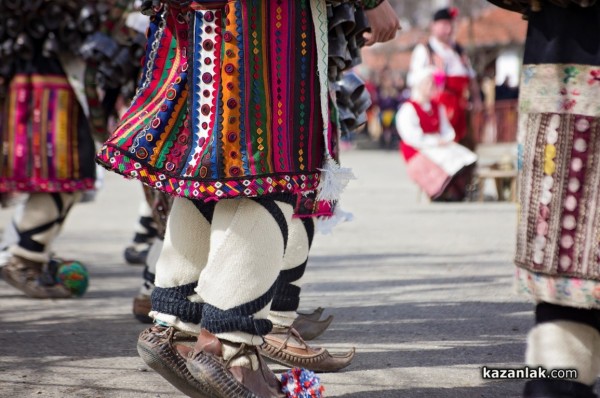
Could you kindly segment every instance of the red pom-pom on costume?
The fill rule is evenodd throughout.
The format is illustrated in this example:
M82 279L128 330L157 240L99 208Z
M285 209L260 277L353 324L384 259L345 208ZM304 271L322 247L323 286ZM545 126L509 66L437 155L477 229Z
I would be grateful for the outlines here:
M319 379L314 372L304 369L294 368L281 375L282 392L286 394L286 398L323 398L324 387L320 383Z
M450 7L452 8L449 8L449 13L452 18L453 19L454 19L459 15L459 11L458 8L454 7Z

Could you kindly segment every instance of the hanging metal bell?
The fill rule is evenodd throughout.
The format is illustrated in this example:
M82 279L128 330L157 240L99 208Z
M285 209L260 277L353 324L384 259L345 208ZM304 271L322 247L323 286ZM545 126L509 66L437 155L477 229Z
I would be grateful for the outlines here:
M15 41L14 47L14 51L17 57L27 60L33 59L34 55L34 48L32 40L27 34L21 32Z
M56 37L54 33L50 32L43 44L42 49L42 55L47 58L51 58L57 56L60 50L60 46Z

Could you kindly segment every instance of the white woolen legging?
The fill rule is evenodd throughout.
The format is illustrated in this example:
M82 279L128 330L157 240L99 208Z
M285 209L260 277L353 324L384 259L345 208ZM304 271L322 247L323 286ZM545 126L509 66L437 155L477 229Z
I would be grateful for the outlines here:
M527 365L534 367L541 366L547 369L577 369L577 381L587 385L593 385L600 372L600 334L597 329L585 324L569 321L555 321L538 324L532 328L528 335L527 343L526 360Z
M156 288L153 294L153 310L151 314L155 319L189 332L198 334L201 326L216 334L220 338L231 341L256 345L262 343L261 321L267 318L276 280L281 269L287 236L287 229L292 217L292 206L286 203L272 200L236 199L223 200L214 205L214 211L206 217L193 202L186 199L175 198L168 222L164 245L156 267ZM202 303L192 308L185 303L165 307L160 305L163 295L168 293L170 301L181 301L181 296L174 299L173 291L185 294L183 298L192 303ZM200 307L202 312L201 320L196 314ZM197 282L195 289L188 289ZM209 205L200 204L206 209Z
M81 192L73 193L31 193L25 202L23 210L19 217L15 217L13 222L17 232L19 241L10 247L10 253L37 262L44 263L49 261L51 253L52 244L59 234L66 218L72 207L82 196Z

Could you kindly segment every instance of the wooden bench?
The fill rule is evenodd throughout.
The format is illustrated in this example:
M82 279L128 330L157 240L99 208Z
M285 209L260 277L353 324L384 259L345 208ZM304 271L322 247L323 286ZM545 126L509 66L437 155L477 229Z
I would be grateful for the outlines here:
M487 179L493 179L495 183L498 194L498 200L509 200L512 202L517 202L517 170L512 169L510 170L502 170L490 168L482 168L476 170L475 177L477 180L477 185L478 201L482 202L484 198L484 184ZM509 186L509 193L508 198L505 197L504 192L505 190L504 185L506 182Z
M477 201L484 201L484 185L486 180L492 179L494 181L498 195L498 200L509 200L515 202L517 199L517 171L515 168L517 149L517 145L514 143L497 143L479 144L476 148L476 152L479 158L474 176L474 182L477 188ZM508 195L503 194L508 190Z

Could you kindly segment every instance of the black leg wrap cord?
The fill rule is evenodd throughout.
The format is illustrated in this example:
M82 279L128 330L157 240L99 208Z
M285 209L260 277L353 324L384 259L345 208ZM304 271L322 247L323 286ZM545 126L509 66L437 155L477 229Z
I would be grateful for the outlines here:
M154 220L150 217L140 217L139 224L145 229L146 233L136 233L134 239L134 243L146 243L151 239L157 237L158 231L155 225Z
M274 199L270 197L264 198L259 197L257 198L251 198L256 202L264 207L271 215L278 225L281 231L284 243L284 253L287 247L288 237L288 225L284 214L277 204L276 204Z
M587 309L568 307L543 302L536 305L536 324L559 321L570 321L588 325L596 329L600 332L600 310L594 309Z
M301 288L290 283L297 281L303 277L306 268L307 262L306 260L303 264L292 269L281 271L276 286L276 290L271 309L275 311L295 311L298 309L300 301L300 296Z
M59 214L62 215L63 213L64 207L64 203L61 196L60 197L60 193L50 193L51 197L55 203L56 206Z
M32 252L43 253L45 249L45 245L33 239L33 235L41 233L48 230L53 227L56 223L54 221L26 231L20 231L17 229L19 237L19 241L18 244L20 247Z
M212 224L212 222L214 214L215 207L217 202L205 202L197 200L192 200L190 199L194 205L203 216L208 222L210 224Z
M271 310L276 311L295 311L299 308L301 288L297 286L289 284L282 284L277 286L276 293L271 306Z
M223 310L208 304L204 304L201 326L205 329L214 334L232 332L243 332L255 335L263 336L270 332L272 328L272 323L266 319L254 319L253 315L268 305L272 300L275 290L275 283L267 292L260 297L252 301L233 308L228 310Z
M292 269L281 271L277 283L275 295L271 307L272 311L295 311L299 308L301 287L290 284L301 279L305 272L308 260L308 258L304 263ZM309 250L312 245L315 229L313 218L302 218L301 221L302 221L306 231L309 243Z
M153 290L151 298L152 306L152 310L162 313L176 316L184 322L199 324L202 318L203 303L194 303L188 300L187 297L194 294L197 283L190 284L171 288L161 288L157 287Z
M305 262L298 266L294 268L286 270L281 271L279 277L278 281L278 285L284 285L292 283L297 281L301 279L305 272L307 264L307 259Z
M145 266L143 273L143 278L144 280L153 284L155 283L155 274L151 273L148 266Z
M18 245L23 248L31 252L42 253L45 251L45 245L38 242L33 239L33 235L35 235L46 231L58 224L59 225L63 223L71 208L71 206L65 209L62 199L59 193L52 193L50 195L54 202L59 214L58 218L45 224L39 226L25 231L18 230L17 225L14 223L15 229L18 233L19 237Z
M302 218L301 221L302 221L306 231L309 243L309 250L312 246L313 240L314 239L315 229L314 219L311 217L307 218Z

